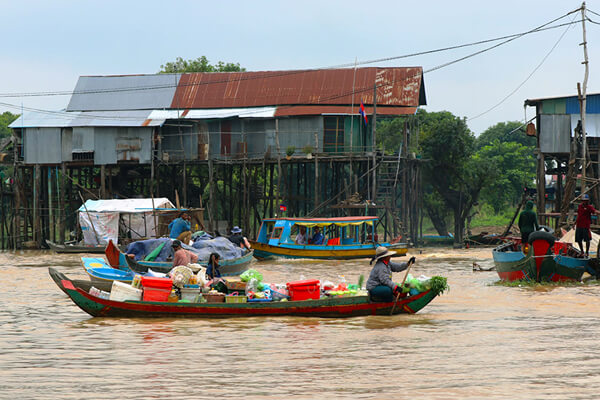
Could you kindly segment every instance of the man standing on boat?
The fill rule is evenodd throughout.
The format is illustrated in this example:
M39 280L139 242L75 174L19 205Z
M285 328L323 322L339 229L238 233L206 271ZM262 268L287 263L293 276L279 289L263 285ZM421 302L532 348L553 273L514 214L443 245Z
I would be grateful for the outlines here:
M180 240L173 240L172 247L174 252L173 261L173 267L182 265L186 266L191 263L196 263L198 260L198 255L188 250L183 249Z
M391 257L397 253L388 250L385 246L379 246L376 250L376 255L371 261L371 265L375 260L375 265L372 270L367 281L366 288L368 290L370 299L377 302L392 302L394 299L394 295L399 295L403 289L392 280L392 272L400 272L406 270L409 266L415 262L415 257L411 257L408 262L400 263L394 263L390 261Z
M519 229L521 233L521 240L523 245L526 246L528 242L528 238L531 233L535 231L539 230L539 226L536 213L533 210L533 202L529 200L525 205L525 209L521 212L519 216L518 223Z
M176 239L188 245L192 237L191 226L191 217L186 212L182 212L179 217L175 219L170 223L168 227L170 232L169 237L172 239Z
M585 241L586 245L585 255L589 258L589 250L592 237L591 230L591 215L600 213L589 203L589 194L583 194L582 199L582 203L578 206L577 213L576 225L575 240L579 246L582 253L584 251L582 242Z
M228 239L233 243L240 247L244 249L250 250L251 246L248 241L246 237L242 236L242 229L235 225L231 232L232 234Z

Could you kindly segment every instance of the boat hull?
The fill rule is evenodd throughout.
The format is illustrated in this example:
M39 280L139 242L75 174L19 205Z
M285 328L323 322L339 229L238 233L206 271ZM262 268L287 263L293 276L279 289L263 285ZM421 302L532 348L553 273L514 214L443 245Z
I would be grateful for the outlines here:
M282 258L299 259L303 258L310 259L353 259L370 258L374 257L376 247L372 245L359 247L346 248L342 245L333 246L289 245L274 246L254 241L250 241L254 251L254 257L260 260L272 258ZM405 255L408 250L405 244L383 244L390 250L396 252L397 255Z
M550 250L542 254L534 254L534 246L529 254L526 255L520 251L505 251L499 250L505 245L502 245L492 251L495 266L500 279L505 281L526 280L535 281L539 282L544 281L558 282L563 281L579 281L586 269L589 259L585 258L578 258L555 254Z
M70 245L58 244L53 242L49 240L46 240L46 244L50 247L49 248L57 253L93 253L95 254L104 253L105 250L105 246L92 246Z
M288 316L340 318L373 315L412 314L418 312L428 304L437 296L431 290L399 300L396 304L392 302L384 303L374 303L369 301L367 296L342 297L313 300L278 302L250 303L182 303L131 301L121 302L104 299L91 295L81 288L77 287L74 282L53 268L49 268L50 275L55 282L70 298L77 306L87 313L95 317L121 317L152 318L156 317L213 318L267 316Z

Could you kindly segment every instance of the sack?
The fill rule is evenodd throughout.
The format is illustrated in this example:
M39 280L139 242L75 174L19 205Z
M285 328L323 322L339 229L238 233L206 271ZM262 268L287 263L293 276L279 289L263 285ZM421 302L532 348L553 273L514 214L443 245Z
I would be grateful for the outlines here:
M249 269L240 275L241 282L248 282L253 278L257 280L257 282L262 282L263 278L262 274L259 272L253 269Z

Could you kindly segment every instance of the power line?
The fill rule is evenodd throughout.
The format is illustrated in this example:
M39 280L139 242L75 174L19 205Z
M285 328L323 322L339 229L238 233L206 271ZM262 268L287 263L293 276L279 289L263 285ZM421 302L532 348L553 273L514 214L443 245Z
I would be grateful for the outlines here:
M547 26L581 9L570 12L549 22L531 30L524 32L463 44L408 54L390 57L326 67L320 67L309 69L272 72L265 72L264 74L251 76L248 75L233 79L225 79L206 82L197 82L185 84L169 84L121 88L72 91L21 92L23 93L0 93L0 97L29 97L52 96L59 96L81 94L96 94L135 91L155 90L168 89L180 87L209 85L227 83L238 81L273 78L302 73L306 71L316 71L326 69L345 68L357 65L365 65L436 53L474 46L506 39L508 40L490 48L491 49L528 34L540 32L572 24L577 22L564 23L553 26ZM452 62L453 64L463 59L459 59ZM444 65L436 67L436 69L442 68ZM181 75L184 73L178 73L177 75ZM235 72L226 74L235 74Z
M550 55L555 49L568 31L571 27L570 23L565 30L558 39L552 47L524 81L523 81L512 91L499 102L495 105L487 110L470 118L466 118L468 122L484 115L498 107L519 90L534 74L543 64Z

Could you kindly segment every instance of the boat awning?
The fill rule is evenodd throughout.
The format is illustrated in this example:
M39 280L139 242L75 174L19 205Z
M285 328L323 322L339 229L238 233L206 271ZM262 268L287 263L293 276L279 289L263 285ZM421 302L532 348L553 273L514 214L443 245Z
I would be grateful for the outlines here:
M344 226L356 226L364 224L373 225L373 220L364 220L362 221L354 221L342 222L338 221L330 222L297 222L294 224L307 227L322 227L334 225L343 227Z

